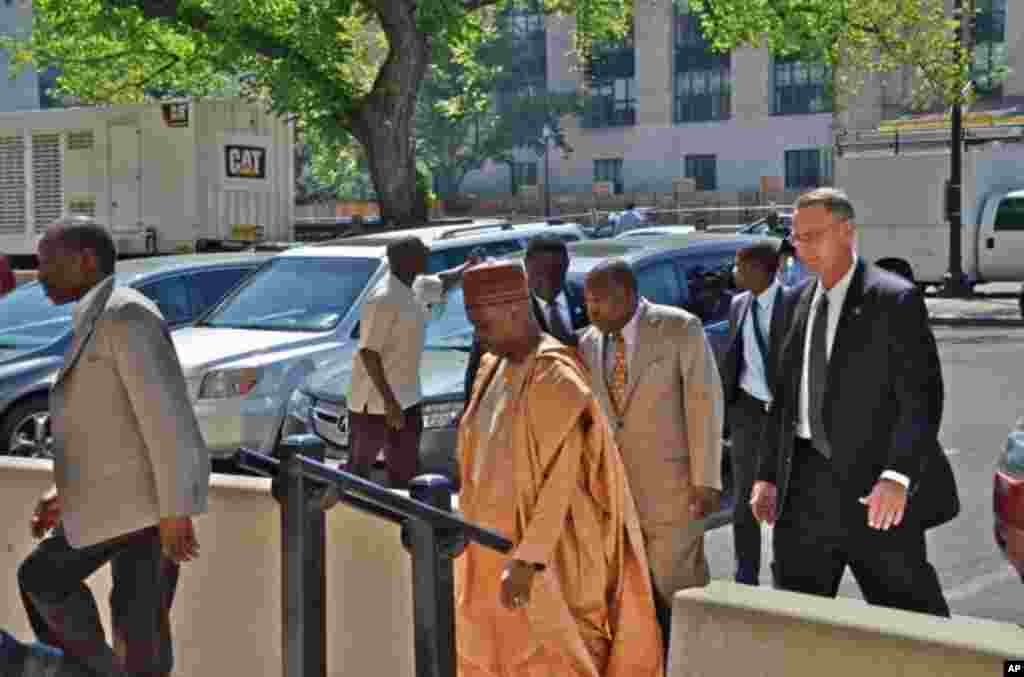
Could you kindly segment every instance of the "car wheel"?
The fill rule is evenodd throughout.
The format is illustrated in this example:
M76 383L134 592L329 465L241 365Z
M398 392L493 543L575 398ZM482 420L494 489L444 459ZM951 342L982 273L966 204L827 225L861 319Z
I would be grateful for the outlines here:
M53 458L53 438L51 430L48 397L44 395L38 395L27 399L11 408L0 427L0 439L6 447L3 453L14 456L37 458Z

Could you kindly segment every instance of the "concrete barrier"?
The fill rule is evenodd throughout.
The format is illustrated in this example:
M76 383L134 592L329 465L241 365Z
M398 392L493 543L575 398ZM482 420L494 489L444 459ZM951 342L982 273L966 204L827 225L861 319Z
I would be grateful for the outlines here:
M961 616L948 619L869 605L860 600L843 598L831 599L715 580L706 587L678 592L674 600L669 670L670 677L707 677L733 675L747 677L885 677L990 677L1003 674L1004 659L1024 658L1024 630L1015 625Z
M184 566L172 614L176 661L174 677L281 676L281 608L279 511L269 492L269 479L216 475L211 478L210 512L196 520L201 557ZM339 505L327 514L327 619L329 676L334 677L365 677L369 675L412 677L414 673L410 561L400 544L398 527ZM39 496L51 483L50 461L0 458L0 512L7 521L0 547L0 627L25 640L32 637L17 591L16 568L34 545L28 526L30 514ZM109 634L108 598L110 587L109 568L104 568L89 580Z

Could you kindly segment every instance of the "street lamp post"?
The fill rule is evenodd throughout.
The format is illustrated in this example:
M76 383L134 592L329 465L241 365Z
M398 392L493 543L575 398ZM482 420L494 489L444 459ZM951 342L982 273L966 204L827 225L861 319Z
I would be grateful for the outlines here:
M542 132L542 137L544 141L544 183L545 205L545 218L549 219L551 215L550 186L549 161L549 151L550 141L553 136L552 130L549 125L544 125Z
M944 280L943 295L953 297L963 297L969 295L970 287L962 268L962 182L963 140L962 122L963 108L959 99L952 105L951 116L951 160L950 177L946 193L946 209L950 228L949 237L949 266ZM959 50L963 50L964 44L963 0L954 0L954 16L957 21L956 37ZM961 99L969 90L970 82L959 95Z

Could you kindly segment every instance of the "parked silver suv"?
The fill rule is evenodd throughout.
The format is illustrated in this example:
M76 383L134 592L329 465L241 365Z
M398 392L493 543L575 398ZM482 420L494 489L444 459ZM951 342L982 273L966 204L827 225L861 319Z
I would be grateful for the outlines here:
M298 384L309 374L350 362L356 349L360 306L369 291L388 271L385 246L397 237L418 236L430 249L428 270L433 273L460 264L477 249L490 257L524 249L532 236L551 232L570 242L585 239L578 225L538 223L520 225L496 224L436 227L355 237L284 251L260 268L218 306L193 325L173 335L205 440L215 459L233 455L241 445L269 452L276 443L285 403ZM427 329L428 344L442 339L443 321Z

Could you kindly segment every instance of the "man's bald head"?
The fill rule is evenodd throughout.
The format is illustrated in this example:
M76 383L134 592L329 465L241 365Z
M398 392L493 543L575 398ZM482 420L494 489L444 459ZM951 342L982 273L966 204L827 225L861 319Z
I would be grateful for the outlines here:
M83 216L69 216L54 222L46 230L43 239L70 254L88 253L95 257L96 266L101 276L105 277L114 273L117 259L117 254L115 242L107 229L90 218Z
M114 273L117 255L115 244L107 229L86 217L70 217L60 220L51 225L40 240L37 249L37 277L52 302L59 305L78 300L103 279Z
M603 333L617 333L630 321L636 312L638 301L638 287L635 274L629 263L621 259L613 259L597 266L586 277L584 294L590 321Z
M586 286L605 289L612 287L624 288L634 292L637 288L637 280L631 265L623 259L613 259L601 263L590 271L586 278Z
M398 239L388 244L386 249L390 267L393 273L405 283L410 285L417 276L426 273L429 250L420 238L410 236Z

